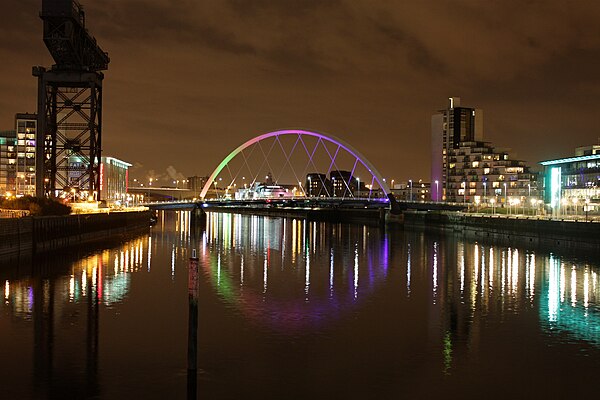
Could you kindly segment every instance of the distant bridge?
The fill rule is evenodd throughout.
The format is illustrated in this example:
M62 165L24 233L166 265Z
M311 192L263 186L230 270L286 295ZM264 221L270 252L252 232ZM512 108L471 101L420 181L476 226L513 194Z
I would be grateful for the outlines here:
M246 214L296 216L322 215L331 216L349 215L381 219L382 210L390 210L391 214L400 214L405 210L464 210L464 205L429 202L397 202L386 181L371 162L349 143L332 135L297 129L290 129L265 133L247 141L233 150L213 171L196 200L177 201L177 195L182 195L181 191L172 191L168 193L172 201L145 204L153 210L179 210L202 209L209 211L241 212ZM257 199L253 190L261 185L280 188L283 197ZM207 198L210 192L214 198Z
M252 188L264 181L265 185L284 185L292 187L293 199L288 201L301 201L300 198L307 198L312 201L329 203L350 200L363 204L372 202L376 205L384 204L394 212L399 212L398 204L385 180L371 162L349 143L332 135L297 129L289 129L265 133L249 140L239 146L223 159L210 176L200 194L200 199L204 200L211 189L217 194L219 185L223 186L224 199L236 198L240 199L252 197ZM225 182L221 174L225 174Z

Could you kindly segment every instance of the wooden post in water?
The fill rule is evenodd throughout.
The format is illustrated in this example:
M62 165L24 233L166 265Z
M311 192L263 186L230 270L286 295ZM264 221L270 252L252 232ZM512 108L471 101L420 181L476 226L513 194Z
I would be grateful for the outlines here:
M197 342L198 320L198 259L196 255L196 249L193 249L192 256L189 260L188 283L189 316L188 325L188 356L187 360L188 380L188 399L196 399L197 395Z

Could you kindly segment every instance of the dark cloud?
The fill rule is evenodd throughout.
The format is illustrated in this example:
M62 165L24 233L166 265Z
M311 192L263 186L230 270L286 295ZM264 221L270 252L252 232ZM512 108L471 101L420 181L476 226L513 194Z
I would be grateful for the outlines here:
M573 146L595 142L600 134L597 119L600 55L600 5L591 1L525 1L433 0L390 2L362 0L313 1L225 0L84 0L88 28L112 58L105 82L104 151L162 172L171 165L183 174L206 174L237 144L264 131L291 126L310 128L340 135L360 149L386 174L401 179L429 176L429 115L445 105L447 96L462 96L464 104L484 108L486 137L500 146L514 148L521 157L533 162L572 153ZM41 0L3 0L0 25L0 130L12 128L13 113L35 109L36 81L31 76L31 65L52 65L41 39L42 22L38 17Z

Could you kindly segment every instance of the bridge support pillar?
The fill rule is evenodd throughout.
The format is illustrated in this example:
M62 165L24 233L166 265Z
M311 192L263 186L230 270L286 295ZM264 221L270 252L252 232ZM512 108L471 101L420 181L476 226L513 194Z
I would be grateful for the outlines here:
M206 213L202 207L198 205L191 212L191 228L194 233L198 228L199 227L204 226L204 225L206 221Z

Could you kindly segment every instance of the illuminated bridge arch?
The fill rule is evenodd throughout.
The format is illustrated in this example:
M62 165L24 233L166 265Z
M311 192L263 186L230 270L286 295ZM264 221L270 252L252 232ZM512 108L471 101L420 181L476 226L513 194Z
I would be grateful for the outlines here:
M269 170L273 169L269 161L274 149L278 150L279 154L283 154L283 161L284 167L291 168L294 176L294 181L300 184L306 173L311 172L310 168L317 169L313 158L319 148L326 159L326 167L317 172L329 174L333 171L342 170L339 164L338 157L344 156L348 163L344 164L353 177L358 168L367 173L367 179L362 181L358 180L358 190L365 185L368 189L368 193L382 192L383 196L391 199L391 192L385 180L369 160L350 144L339 138L332 135L305 130L293 129L287 129L262 134L245 142L230 153L217 167L210 176L199 196L204 199L212 186L225 185L229 188L241 178L239 170L231 170L230 163L240 155L243 168L252 169L248 159L254 154L260 154L264 159L258 172L250 174L250 179L246 182L253 183L258 179L259 173L265 171L260 168L266 166ZM299 175L294 169L291 159L295 151L303 154L309 160ZM224 183L219 175L225 171L230 174ZM288 148L286 149L283 143L283 137L288 139ZM266 148L261 144L269 142ZM311 143L307 144L310 139Z

